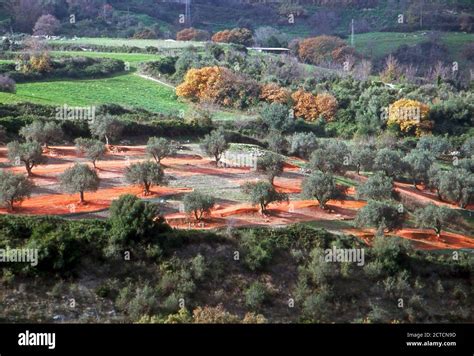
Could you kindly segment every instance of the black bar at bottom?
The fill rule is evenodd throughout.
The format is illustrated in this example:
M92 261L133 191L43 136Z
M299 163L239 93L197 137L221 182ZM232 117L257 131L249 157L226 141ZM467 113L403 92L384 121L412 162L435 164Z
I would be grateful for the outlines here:
M152 354L182 352L231 353L255 353L258 349L267 354L272 351L284 352L290 355L311 354L321 354L382 355L386 354L401 355L474 355L474 324L396 324L392 325L364 324L260 325L142 325L109 324L103 325L79 324L0 324L0 356L30 354L39 354L64 355L80 353L103 352L105 354L129 352L133 354L149 353L145 350L156 350ZM52 348L52 334L47 333L54 333L54 348ZM32 344L43 342L42 346ZM30 344L20 346L19 342Z

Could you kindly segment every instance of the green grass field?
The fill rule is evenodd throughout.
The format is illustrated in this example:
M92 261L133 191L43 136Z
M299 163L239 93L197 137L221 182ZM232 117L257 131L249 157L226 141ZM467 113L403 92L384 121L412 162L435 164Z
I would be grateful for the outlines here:
M354 41L356 50L363 54L373 55L375 58L383 56L395 50L400 46L404 44L409 45L413 45L428 40L428 36L426 32L399 33L389 32L370 32L372 33L367 33L355 35ZM457 32L447 32L441 34L441 42L445 44L452 55L454 59L459 59L462 50L465 44L474 41L474 34L470 34Z
M181 110L187 110L188 105L177 100L173 91L174 90L142 78L132 73L107 78L94 80L62 80L17 84L17 94L0 93L0 103L32 102L41 104L58 105L66 104L72 106L83 106L113 103L129 107L136 107L146 109L153 112L168 113L177 113Z
M134 39L112 38L79 38L75 40L70 39L66 40L52 40L48 43L57 44L64 44L87 45L116 46L124 46L144 48L150 46L167 49L179 49L191 46L198 47L204 46L204 42L180 41L155 40L153 39Z
M137 66L140 62L145 62L149 61L158 60L161 56L152 54L130 53L120 53L98 52L92 52L60 51L52 51L51 54L54 57L63 57L67 56L76 57L104 58L109 58L121 60L129 63L132 68Z

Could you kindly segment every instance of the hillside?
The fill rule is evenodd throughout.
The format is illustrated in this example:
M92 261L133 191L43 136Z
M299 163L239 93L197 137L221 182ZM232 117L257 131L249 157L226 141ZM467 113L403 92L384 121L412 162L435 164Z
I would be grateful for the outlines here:
M353 18L356 33L379 31L388 31L401 32L418 30L461 31L472 32L474 28L473 12L474 4L469 0L445 1L441 0L408 2L396 1L366 0L298 1L299 5L295 5L290 1L273 1L262 4L256 1L229 0L225 1L199 0L191 0L190 15L184 23L180 22L180 16L185 14L184 1L156 0L109 0L105 8L103 0L89 0L59 1L41 6L40 2L31 2L21 0L17 6L9 6L10 0L3 0L4 14L0 20L0 26L7 30L12 25L14 30L27 32L31 31L35 21L33 17L45 12L51 13L64 22L63 34L81 36L93 36L106 35L112 37L128 37L143 28L151 27L162 37L172 37L179 29L192 26L213 32L226 28L245 27L252 29L264 26L276 27L294 37L323 34L335 34L346 36L350 34L350 26ZM31 8L27 16L21 16L21 6ZM77 20L76 24L67 24L70 14L74 14ZM295 21L290 23L287 17L290 13L295 16ZM400 14L404 15L404 21L400 25L398 18Z

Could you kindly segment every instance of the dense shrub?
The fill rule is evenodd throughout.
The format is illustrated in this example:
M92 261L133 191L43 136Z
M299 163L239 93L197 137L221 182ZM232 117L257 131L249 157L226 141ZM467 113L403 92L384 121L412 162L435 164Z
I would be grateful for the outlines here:
M0 75L0 92L4 92L15 93L16 91L16 84L14 80L9 77L4 75Z
M209 40L210 36L210 34L206 31L198 29L192 28L187 28L182 30L177 33L176 38L179 41L204 41Z
M244 257L244 261L247 266L250 270L257 270L261 269L267 265L271 260L273 255L274 247L270 239L264 239L260 238L259 234L254 230L250 230L243 233L240 241L240 245L243 251Z
M103 58L75 57L65 57L51 61L51 70L39 72L35 70L27 71L28 72L15 70L15 65L7 65L0 66L0 74L6 74L17 82L24 82L44 79L61 78L98 78L112 75L124 71L125 65L123 61L115 59Z
M161 75L172 75L176 72L175 65L178 57L173 57L167 56L169 57L163 57L156 61L152 61L141 63L140 70L144 73L153 77L158 77Z

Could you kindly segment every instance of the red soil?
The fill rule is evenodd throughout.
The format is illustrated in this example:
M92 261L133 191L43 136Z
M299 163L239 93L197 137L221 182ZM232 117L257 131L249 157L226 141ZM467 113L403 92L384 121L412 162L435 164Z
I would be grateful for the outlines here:
M449 207L455 209L459 209L459 207L456 203L442 201L437 197L436 193L426 189L423 185L417 185L418 189L415 189L413 185L405 183L398 182L394 182L394 190L401 195L412 199L422 203L422 204L427 205L431 203L440 206L444 206ZM359 181L360 182L365 182L368 178L365 176L354 174L348 174L349 177ZM471 204L466 207L467 210L474 210L474 204Z
M197 224L183 213L166 214L165 218L173 226L179 228L202 228L207 229L230 226L281 226L304 221L331 220L349 220L354 218L358 210L367 202L354 200L332 200L328 202L326 210L321 209L314 200L299 200L288 203L270 204L267 216L262 216L256 207L249 204L225 203L217 206L203 224ZM141 189L135 186L117 186L104 188L92 193L85 193L86 204L79 204L78 194L49 194L35 195L15 208L15 213L47 215L89 212L107 209L113 200L124 194L132 194L143 197ZM237 168L233 167L221 168L215 166L212 160L198 155L182 154L172 157L163 159L162 163L167 173L176 176L206 175L211 181L213 176L227 179L237 184L249 181L242 179L242 175L253 173L250 168ZM55 146L49 148L45 153L50 159L50 163L33 168L33 181L40 187L54 186L58 184L57 177L66 169L77 161L86 162L85 158L73 147ZM146 159L144 146L111 146L104 160L97 162L97 172L102 179L123 177L123 173L127 165ZM405 229L396 232L395 235L414 241L415 246L421 249L443 249L474 248L474 239L459 234L443 233L439 240L432 231L424 230ZM440 202L432 192L415 190L410 184L395 183L395 189L400 193L426 203L432 202L436 204L454 206L448 203ZM302 175L298 177L277 177L274 182L277 191L292 194L301 192ZM191 191L192 188L153 187L151 195L144 198L155 198L161 196ZM353 234L370 244L375 232L371 230L348 229L344 232ZM285 162L285 172L299 172L299 167L294 163L301 160L291 157L289 162ZM0 148L0 162L8 162L6 148ZM25 173L24 167L7 168L19 173ZM346 192L349 196L355 194L355 188L348 188ZM356 180L365 181L367 177L357 176ZM7 213L6 209L0 209L0 214Z
M189 218L183 213L178 213L166 215L166 219L170 225L179 228L184 228L195 227L209 229L218 227L235 226L280 226L298 222L324 220L339 220L354 219L356 210L365 204L365 202L355 201L330 201L327 205L327 210L322 210L314 200L304 200L302 201L295 201L280 203L270 204L268 208L268 215L262 216L259 212L257 207L249 204L228 204L224 206L217 206L207 218L203 226L194 222L193 218Z
M21 205L16 207L14 213L19 214L44 215L56 215L85 212L93 212L108 208L112 201L124 194L131 194L146 198L154 198L167 195L185 192L188 192L192 189L186 188L157 187L151 188L151 194L145 197L143 196L142 188L135 186L127 186L123 187L119 187L100 189L96 192L85 192L85 198L86 202L80 205L78 193L74 195L64 194L55 194L34 196L24 201ZM0 208L0 213L4 214L9 213L5 208Z
M421 229L402 229L394 232L390 235L401 237L413 241L415 248L424 250L455 249L474 249L474 240L473 236L468 236L460 234L448 232L443 232L439 238L436 235L433 230ZM346 229L345 232L356 236L365 242L371 245L373 239L375 234L375 229Z

